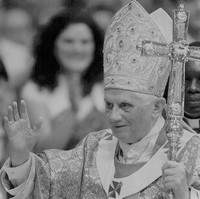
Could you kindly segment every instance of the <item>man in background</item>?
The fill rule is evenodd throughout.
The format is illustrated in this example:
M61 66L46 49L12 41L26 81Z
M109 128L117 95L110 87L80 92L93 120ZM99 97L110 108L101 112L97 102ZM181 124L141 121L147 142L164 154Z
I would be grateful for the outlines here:
M198 133L200 133L200 62L194 61L189 61L186 63L185 74L185 110L184 112L185 116L184 118L187 123ZM189 45L192 46L200 47L200 42L194 42Z
M34 37L36 31L33 18L28 12L28 11L22 8L18 7L6 8L3 15L2 36L0 42L0 55L7 71L10 78L10 83L14 90L20 89L29 77L30 73L32 69L33 60L32 53L32 45Z

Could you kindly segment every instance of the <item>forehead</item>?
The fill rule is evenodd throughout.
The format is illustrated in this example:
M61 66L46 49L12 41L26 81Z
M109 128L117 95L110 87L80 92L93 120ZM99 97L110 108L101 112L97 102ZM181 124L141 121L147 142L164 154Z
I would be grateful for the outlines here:
M141 100L134 92L126 90L120 89L105 89L105 100L108 101L112 100L117 101L127 101L140 102Z
M186 72L186 76L188 75L192 75L190 74L195 75L200 74L200 62L194 61L188 61L186 64L185 70Z
M75 23L71 24L64 29L61 34L64 37L70 36L70 37L74 36L72 37L91 37L92 35L92 33L88 25L83 23Z
M31 23L31 16L29 16L29 15L26 11L18 9L14 9L9 11L5 14L4 22L6 26L21 26L25 25L24 26Z

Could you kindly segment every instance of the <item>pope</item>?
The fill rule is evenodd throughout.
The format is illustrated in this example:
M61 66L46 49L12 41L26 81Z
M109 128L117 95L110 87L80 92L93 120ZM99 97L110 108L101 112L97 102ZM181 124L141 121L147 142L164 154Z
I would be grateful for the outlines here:
M185 129L179 143L177 154L177 162L169 161L167 157L168 149L168 142L165 134L166 124L165 120L162 116L162 112L166 104L163 94L170 71L170 61L165 57L143 57L137 46L144 40L150 40L165 43L172 42L172 20L161 8L150 14L145 11L143 7L134 0L117 12L107 30L104 45L104 80L106 112L111 128L89 134L73 149L69 151L64 151L51 149L37 155L30 152L39 137L39 130L42 122L41 118L31 129L25 101L21 101L19 105L15 102L8 108L8 116L4 118L5 128L8 135L10 147L10 157L0 171L1 179L2 194L6 197L17 199L33 198L38 199L57 198L68 199L110 199L114 198L119 199L163 199L168 197L168 192L172 191L176 199L200 199L200 139L198 135Z

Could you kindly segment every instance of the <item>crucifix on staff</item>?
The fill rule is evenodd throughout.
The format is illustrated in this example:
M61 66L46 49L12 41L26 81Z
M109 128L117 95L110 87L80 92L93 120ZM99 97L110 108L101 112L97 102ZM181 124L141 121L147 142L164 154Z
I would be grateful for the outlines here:
M142 46L138 46L138 50L140 50L143 56L164 56L168 57L171 61L171 70L169 78L169 83L167 103L167 116L166 135L168 139L169 143L169 149L168 156L169 160L176 161L176 155L180 137L181 137L183 128L181 122L183 118L184 114L184 107L185 85L185 63L189 60L198 61L200 62L200 47L193 47L186 43L187 30L188 30L190 12L185 10L184 5L180 4L178 8L174 10L173 27L173 42L169 44L161 43L148 40L142 41ZM170 193L170 197L174 198Z

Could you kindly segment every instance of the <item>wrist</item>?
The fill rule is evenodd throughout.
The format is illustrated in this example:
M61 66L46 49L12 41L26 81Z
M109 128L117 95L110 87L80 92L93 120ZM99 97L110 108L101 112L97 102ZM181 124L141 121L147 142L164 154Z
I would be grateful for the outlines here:
M191 192L191 188L189 186L187 189L187 186L183 192L183 190L180 192L174 195L177 196L174 198L179 199L190 199Z
M15 154L17 153L10 155L11 166L14 167L15 167L19 166L23 164L29 159L30 155L30 153L22 153L18 154L20 153Z

